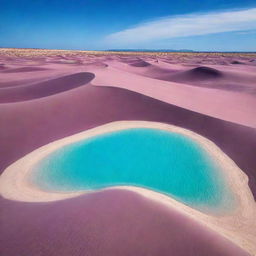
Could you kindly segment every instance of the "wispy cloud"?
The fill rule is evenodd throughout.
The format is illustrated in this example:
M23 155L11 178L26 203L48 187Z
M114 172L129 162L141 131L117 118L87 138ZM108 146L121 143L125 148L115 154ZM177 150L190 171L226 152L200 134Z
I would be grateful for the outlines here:
M134 27L108 35L105 39L109 43L111 42L117 44L130 44L177 37L183 37L199 35L203 35L217 33L248 30L256 29L256 8L246 9L248 10L225 11L214 13L208 13L194 14L172 17L163 17L154 21L139 24Z

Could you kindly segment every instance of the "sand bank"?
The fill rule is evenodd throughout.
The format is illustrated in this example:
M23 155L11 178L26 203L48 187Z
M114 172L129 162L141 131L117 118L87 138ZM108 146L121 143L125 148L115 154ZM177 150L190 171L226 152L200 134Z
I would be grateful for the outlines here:
M255 201L248 186L248 178L235 164L232 160L225 155L216 145L207 139L191 131L178 127L161 123L140 121L121 121L111 123L67 137L44 146L27 155L10 166L5 170L0 179L0 191L2 196L9 199L14 200L30 202L46 202L60 200L78 196L87 192L65 193L54 193L40 190L34 185L29 183L27 178L32 166L45 156L65 145L107 132L111 132L124 129L133 128L150 128L161 129L182 134L191 138L201 145L214 159L220 163L225 171L224 176L237 199L237 205L234 211L221 216L208 215L185 205L169 197L156 192L140 188L130 187L117 187L123 189L132 190L150 199L163 204L167 207L175 208L182 213L216 231L250 253L256 253L256 248L255 244L256 238L256 226L254 220L256 213Z

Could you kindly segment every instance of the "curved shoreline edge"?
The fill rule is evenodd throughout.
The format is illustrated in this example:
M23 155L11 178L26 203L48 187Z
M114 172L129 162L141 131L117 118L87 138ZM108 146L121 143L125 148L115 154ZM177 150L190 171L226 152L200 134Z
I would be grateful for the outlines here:
M200 135L186 129L164 123L141 121L119 121L110 123L55 141L37 149L14 163L7 168L0 177L0 195L7 199L19 201L32 202L48 202L66 199L78 196L87 193L87 191L67 193L49 192L41 190L29 182L27 178L31 170L31 167L44 157L62 146L105 133L132 128L154 128L178 133L189 137L198 143L222 166L225 171L224 176L228 185L235 196L237 200L237 205L234 211L222 216L216 216L205 214L167 196L153 191L137 187L126 186L112 187L110 189L116 188L130 190L138 193L144 197L172 208L217 232L253 255L256 255L256 225L255 221L256 215L256 204L252 194L248 186L248 178L227 155L224 154L214 143Z

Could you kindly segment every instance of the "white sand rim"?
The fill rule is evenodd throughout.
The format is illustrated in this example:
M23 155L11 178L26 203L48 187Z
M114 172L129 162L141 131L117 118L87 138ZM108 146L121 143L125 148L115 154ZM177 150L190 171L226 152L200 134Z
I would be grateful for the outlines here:
M40 160L54 151L66 145L95 136L111 132L132 128L149 128L158 129L178 133L191 138L203 147L208 152L211 157L221 165L223 171L223 175L230 189L236 197L237 204L234 210L221 216L216 216L204 213L190 207L170 197L157 192L142 188L129 186L114 187L120 189L125 189L134 191L149 199L156 201L163 204L167 207L174 208L183 214L186 215L213 230L219 233L253 255L256 255L256 205L252 194L248 185L248 179L244 172L238 168L236 164L226 155L211 141L189 130L174 126L162 123L141 121L119 121L100 126L56 141L39 148L9 166L0 177L0 194L5 198L12 200L31 202L47 202L61 200L78 196L89 192L88 191L76 192L52 192L44 191L29 182L30 173L34 165Z

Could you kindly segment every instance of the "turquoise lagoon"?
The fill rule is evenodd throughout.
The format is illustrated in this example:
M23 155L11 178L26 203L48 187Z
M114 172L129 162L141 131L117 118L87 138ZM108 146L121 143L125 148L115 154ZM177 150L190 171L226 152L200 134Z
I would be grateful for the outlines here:
M169 196L191 207L205 211L212 211L216 212L220 211L227 210L233 205L233 195L229 189L223 176L221 168L215 160L203 149L201 145L189 137L178 133L174 133L158 129L140 128L134 128L132 129L122 130L100 135L64 146L50 154L41 160L34 166L31 177L33 183L34 183L42 189L50 191L59 191L64 192L86 190L98 190L104 188L116 186L132 186L141 187L159 192Z

